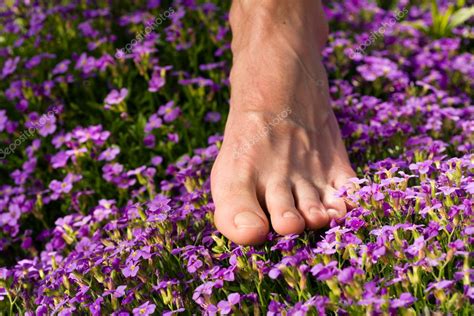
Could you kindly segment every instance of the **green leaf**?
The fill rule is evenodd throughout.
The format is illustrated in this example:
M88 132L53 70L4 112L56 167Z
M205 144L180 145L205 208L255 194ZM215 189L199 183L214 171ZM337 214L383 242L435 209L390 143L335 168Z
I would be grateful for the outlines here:
M450 18L452 15L454 11L454 7L450 5L446 11L445 10L444 14L440 15L439 26L439 31L440 31L439 35L444 36L446 35L447 31L449 31L448 25Z
M418 30L426 32L428 31L428 27L424 21L422 20L417 20L415 21L404 21L400 23L403 25L410 26Z
M455 12L451 17L448 25L449 29L452 29L460 25L469 19L473 16L474 16L474 6L470 6L472 7L463 8Z

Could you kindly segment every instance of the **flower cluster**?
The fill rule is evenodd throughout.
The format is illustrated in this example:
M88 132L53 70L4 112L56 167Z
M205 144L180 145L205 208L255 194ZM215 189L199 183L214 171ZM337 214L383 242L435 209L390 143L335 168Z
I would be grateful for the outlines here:
M0 314L51 315L74 315L229 314L306 315L453 314L470 315L474 309L474 246L474 108L472 104L474 57L468 48L473 29L460 24L441 35L441 22L429 11L452 12L453 5L446 1L414 5L402 0L389 9L379 7L369 0L334 1L325 9L333 30L323 54L328 71L331 99L358 177L353 179L353 188L343 188L337 193L356 206L341 221L333 221L328 229L283 237L270 232L267 243L258 247L240 247L227 240L214 227L209 172L219 150L229 95L230 36L226 3L190 1L133 1L122 7L100 0L91 8L84 1L72 0L67 4L8 0L0 11L0 78L0 148L7 148L29 128L38 126L38 132L24 139L0 164ZM173 13L121 58L114 58L115 47L122 47L166 8L173 8ZM378 27L402 9L406 14L353 59L350 54ZM41 124L41 116L54 108L54 114Z

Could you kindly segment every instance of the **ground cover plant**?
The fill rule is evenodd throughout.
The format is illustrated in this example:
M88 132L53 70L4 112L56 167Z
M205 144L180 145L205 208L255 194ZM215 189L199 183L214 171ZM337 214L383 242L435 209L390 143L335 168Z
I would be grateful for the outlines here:
M473 224L474 184L474 112L473 99L474 58L469 45L474 36L470 1L329 1L325 10L332 30L324 56L329 78L331 99L358 178L352 180L356 189L338 192L356 206L351 212L326 230L285 237L269 234L269 242L259 247L241 247L231 243L216 231L212 221L213 206L208 174L220 147L229 100L230 32L227 17L229 2L184 0L168 1L33 1L5 0L0 7L0 314L54 315L248 314L287 315L437 314L472 315L474 309Z

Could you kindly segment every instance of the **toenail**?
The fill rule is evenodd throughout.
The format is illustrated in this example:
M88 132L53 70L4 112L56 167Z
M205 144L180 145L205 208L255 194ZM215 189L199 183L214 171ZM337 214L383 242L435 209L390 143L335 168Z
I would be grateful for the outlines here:
M234 220L235 225L240 229L245 228L260 228L264 226L260 217L254 213L246 211L247 212L242 212L235 215Z
M283 213L282 217L287 218L297 218L300 217L296 214L294 213L296 212L288 211L284 213Z
M328 209L327 211L328 215L332 218L340 218L344 216L343 212L337 211L339 210L332 209Z

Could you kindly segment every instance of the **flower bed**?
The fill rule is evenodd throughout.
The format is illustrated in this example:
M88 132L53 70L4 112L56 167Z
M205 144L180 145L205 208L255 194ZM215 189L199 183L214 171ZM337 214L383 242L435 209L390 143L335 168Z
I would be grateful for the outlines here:
M425 3L415 6L402 1L383 8L366 1L335 1L326 9L332 32L324 55L330 81L331 98L358 178L353 180L356 190L339 192L358 206L339 222L333 222L328 230L283 237L270 233L268 243L258 247L239 247L217 233L212 221L213 208L208 175L221 143L229 96L228 75L231 63L230 33L227 21L228 5L187 1L120 1L110 7L106 0L91 3L75 0L66 5L7 1L0 8L0 246L0 312L43 315L108 314L118 315L181 314L334 314L394 314L415 315L433 312L467 315L473 314L474 170L474 115L473 96L474 59L467 42L473 30L462 18L462 9L443 1L432 7Z

